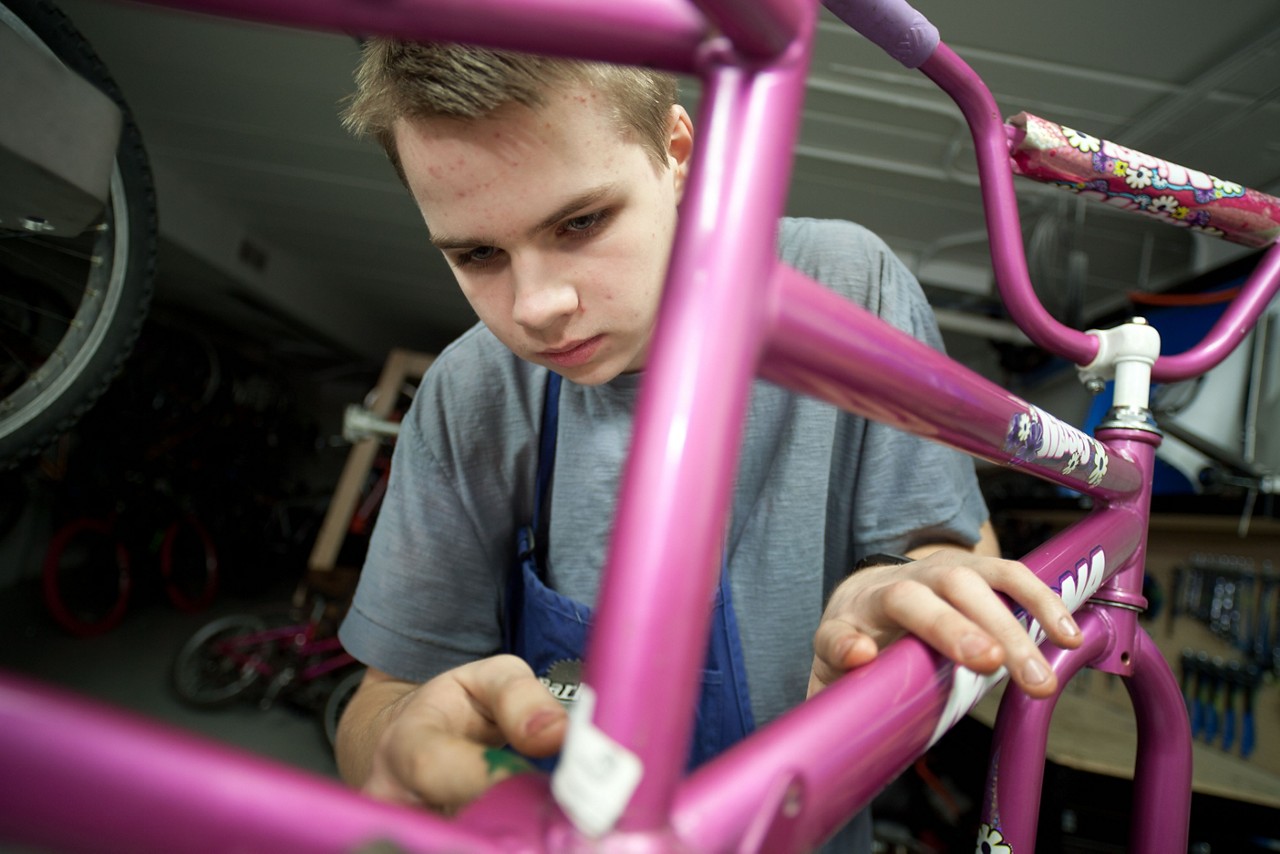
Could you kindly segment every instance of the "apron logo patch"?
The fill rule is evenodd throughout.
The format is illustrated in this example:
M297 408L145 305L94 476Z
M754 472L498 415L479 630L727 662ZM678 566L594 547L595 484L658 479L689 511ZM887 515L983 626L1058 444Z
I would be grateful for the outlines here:
M582 662L578 659L556 661L548 668L545 673L538 676L539 681L548 688L551 694L565 706L572 704L578 697L581 681Z

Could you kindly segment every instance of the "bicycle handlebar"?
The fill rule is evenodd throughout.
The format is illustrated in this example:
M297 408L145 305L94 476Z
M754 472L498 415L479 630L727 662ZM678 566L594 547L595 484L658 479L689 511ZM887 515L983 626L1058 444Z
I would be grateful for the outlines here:
M940 42L937 28L904 0L823 0L823 6L906 67L917 68L931 56Z
M1256 248L1272 245L1280 231L1280 199L1223 179L1152 156L1024 112L1009 119L1005 127L1011 150L1012 167L1018 175L1073 191L1107 203L1121 210L1146 213L1168 224L1191 228L1229 241Z
M1014 321L1035 343L1047 350L1082 365L1091 363L1099 350L1097 338L1062 324L1052 317L1037 298L1029 275L1003 121L993 96L975 72L945 44L940 45L920 69L954 100L968 123L973 137L995 278L1006 307Z
M1014 171L1021 171L1013 161L1010 135L993 96L975 72L937 37L937 29L903 0L823 0L827 8L907 67L918 67L955 101L964 115L973 136L996 283L1013 321L1038 345L1081 366L1093 363L1100 346L1095 336L1065 326L1050 315L1036 296L1028 270L1013 182ZM1159 356L1152 369L1153 381L1176 381L1203 374L1221 362L1245 336L1280 288L1280 247L1273 247L1259 264L1221 318L1200 342L1181 354ZM1252 210L1235 209L1218 231L1224 236L1251 246L1273 244L1280 229L1280 201L1255 191L1238 188ZM932 31L932 46L921 36Z
M1079 192L1126 210L1158 216L1168 224L1199 229L1203 233L1257 249L1275 244L1280 230L1280 199L1204 173L1168 162L1022 112L1010 120L1005 132L1010 144L1012 168L1019 175ZM1181 380L1202 374L1226 357L1254 324L1280 282L1280 256L1274 249L1256 267L1250 279L1202 342L1183 354L1160 357L1153 368L1153 379L1161 381Z
M1280 288L1280 242L1272 246L1257 265L1237 296L1198 345L1180 354L1160 357L1153 368L1152 379L1164 382L1185 380L1205 373L1226 358L1254 325Z

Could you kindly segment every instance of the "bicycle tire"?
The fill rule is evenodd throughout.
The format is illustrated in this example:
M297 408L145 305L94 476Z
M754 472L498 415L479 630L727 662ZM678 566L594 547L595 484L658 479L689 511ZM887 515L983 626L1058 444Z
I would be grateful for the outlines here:
M42 590L47 609L57 623L76 637L89 637L102 634L116 627L123 618L132 592L132 575L128 552L115 535L113 524L107 519L83 517L68 522L55 532L46 551L42 569ZM112 562L116 573L110 572Z
M357 667L341 679L329 694L322 711L322 722L326 738L331 748L335 747L337 730L343 712L365 676L366 668L362 667Z
M160 551L160 566L167 598L177 609L186 613L196 613L209 607L216 597L219 585L219 566L217 549L210 533L194 514L185 513L166 528Z
M245 614L235 614L216 619L197 630L183 645L175 658L171 673L171 684L180 699L196 707L214 707L227 704L243 695L260 680L262 673L254 667L235 663L217 652L215 646L218 642L240 635L261 631L267 628L266 622L258 617Z
M5 293L14 294L21 281L64 293L74 313L46 338L13 345L0 339L0 344L0 443L0 470L11 468L34 455L75 424L119 374L148 313L153 286L157 235L157 215L152 177L141 135L120 91L100 59L68 18L48 0L0 0L0 26L8 26L30 42L41 46L112 99L122 110L123 121L108 201L101 224L77 238L48 238L15 231L0 231L0 279ZM11 296L0 301L0 310L13 314L33 311Z

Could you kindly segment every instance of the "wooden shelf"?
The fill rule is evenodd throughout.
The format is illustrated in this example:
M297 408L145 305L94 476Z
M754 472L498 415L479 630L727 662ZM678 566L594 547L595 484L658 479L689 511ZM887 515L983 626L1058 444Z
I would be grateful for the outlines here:
M313 577L334 570L348 528L361 497L361 491L379 450L380 439L367 437L353 444L331 499L308 561L308 568ZM434 355L402 349L393 349L385 362L376 387L374 399L369 408L370 414L384 419L392 415L401 385L407 381L418 381L433 361Z
M1171 513L1152 513L1149 530L1153 532L1194 533L1207 533L1236 535L1240 521L1238 516ZM1021 520L1044 522L1059 528L1084 518L1090 511L1065 509L1023 509L1005 511L1005 515ZM1270 517L1256 516L1249 520L1248 533L1250 537L1280 537L1280 520Z

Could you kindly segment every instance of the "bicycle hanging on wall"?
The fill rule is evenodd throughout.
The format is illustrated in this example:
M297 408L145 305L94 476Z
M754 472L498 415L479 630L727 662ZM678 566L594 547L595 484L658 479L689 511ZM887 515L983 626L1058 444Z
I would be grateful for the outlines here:
M702 134L686 193L657 332L640 396L635 432L578 704L555 776L519 775L502 782L451 820L368 800L333 784L229 753L7 676L0 685L0 757L23 786L0 802L0 832L15 839L73 847L88 840L130 850L172 848L194 838L212 849L345 851L381 839L411 851L663 850L784 851L812 849L954 724L997 681L953 666L912 637L902 641L687 777L683 770L718 558L748 387L756 376L1090 496L1094 511L1023 558L1068 603L1084 634L1080 649L1047 653L1062 685L1085 666L1121 675L1132 697L1139 737L1130 851L1151 853L1185 850L1190 792L1190 732L1178 682L1138 622L1152 466L1160 435L1147 409L1149 383L1201 375L1227 355L1280 287L1280 201L1191 171L1188 198L1202 177L1213 191L1195 210L1203 228L1269 248L1237 298L1199 346L1178 355L1160 355L1157 330L1139 321L1088 334L1055 322L1037 300L1028 277L1014 194L1013 171L1033 172L1039 152L1089 149L1158 172L1170 165L1030 117L1005 126L985 85L919 14L898 0L828 0L827 7L908 67L917 68L955 99L973 131L997 281L1012 318L1040 347L1076 362L1089 380L1115 379L1115 406L1095 436L1087 435L855 308L774 258L772 237L783 206L817 9L803 0L621 0L588 6L552 0L390 3L347 0L171 0L174 6L299 26L448 40L662 67L702 78ZM978 847L1009 852L1033 851L1051 700L1034 702L1008 689L998 719ZM1039 177L1116 197L1131 191L1087 178L1045 174Z
M6 56L4 110L0 115L0 164L5 166L4 186L0 188L0 471L18 465L73 425L116 377L141 330L151 299L157 236L157 215L150 167L140 133L121 92L91 46L57 7L47 0L5 0L0 5L0 53Z

